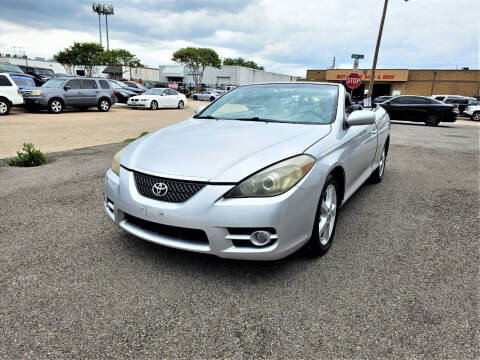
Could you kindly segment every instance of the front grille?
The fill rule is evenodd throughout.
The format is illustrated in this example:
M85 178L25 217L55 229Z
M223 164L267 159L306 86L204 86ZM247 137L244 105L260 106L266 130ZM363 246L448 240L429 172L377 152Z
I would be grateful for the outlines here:
M125 218L127 222L142 229L150 231L160 235L180 240L187 241L193 244L205 245L209 244L207 235L203 230L186 228L178 227L167 225L160 224L142 219L136 217L125 213Z
M23 90L22 89L21 94L25 96L29 96L33 93L31 91L27 90Z
M184 202L193 196L205 186L205 183L200 183L161 178L141 173L134 172L134 177L137 190L142 196L161 201L176 203ZM162 193L165 191L163 185L161 191L155 194L153 188L155 184L160 184L158 187L162 184L166 185L167 189L165 193Z

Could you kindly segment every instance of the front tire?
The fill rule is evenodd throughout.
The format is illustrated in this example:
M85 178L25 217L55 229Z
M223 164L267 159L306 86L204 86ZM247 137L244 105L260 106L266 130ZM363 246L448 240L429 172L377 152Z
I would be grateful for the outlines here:
M1 100L0 98L0 116L7 115L9 114L11 106L10 105L9 101L6 101L8 100L2 98Z
M184 102L180 100L178 104L178 109L183 109L184 107Z
M48 104L48 110L51 114L52 113L58 114L63 112L64 108L64 104L62 100L55 98L53 99L51 99Z
M480 121L480 111L477 111L473 113L472 116L472 120L476 121Z
M313 257L317 257L322 256L328 252L334 237L337 219L338 208L340 199L340 187L335 178L331 175L329 175L322 190L315 217L311 238L308 243L306 248L309 255Z
M195 95L191 98L196 101L198 99L197 96L196 97Z
M150 105L150 109L152 110L156 110L158 109L158 105L157 101L153 100L154 101L151 101Z
M110 110L111 104L109 100L105 98L101 98L103 99L100 99L98 105L97 104L97 109L101 112L107 112Z
M433 126L433 127L437 126L440 122L438 115L435 113L430 113L429 115L428 113L427 119L425 122L426 125L429 126Z

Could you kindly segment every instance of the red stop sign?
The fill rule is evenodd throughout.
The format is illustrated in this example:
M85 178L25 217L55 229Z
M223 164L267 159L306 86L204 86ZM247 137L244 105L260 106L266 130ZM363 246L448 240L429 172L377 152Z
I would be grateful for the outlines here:
M361 77L356 73L351 73L346 79L346 84L348 88L354 89L358 87L361 83Z

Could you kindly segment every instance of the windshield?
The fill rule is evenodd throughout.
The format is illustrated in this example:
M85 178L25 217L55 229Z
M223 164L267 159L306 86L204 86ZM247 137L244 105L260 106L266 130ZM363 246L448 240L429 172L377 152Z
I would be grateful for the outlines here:
M24 73L19 66L10 64L2 63L0 63L0 72L9 72Z
M110 80L110 84L112 88L116 89L123 88L115 82Z
M243 120L300 123L327 124L332 122L336 114L338 87L333 85L293 83L289 84L266 84L245 86L239 87L225 94L205 109L197 118L218 118L228 120Z
M47 76L54 76L54 74L53 70L49 69L46 69L38 68L36 69L35 70L36 74Z
M28 88L32 88L36 86L34 81L32 78L19 75L11 75L12 80L14 81L17 86L21 89Z
M57 79L53 79L49 80L42 85L41 87L46 88L60 88L64 84L66 80L65 79L61 79L55 78Z
M144 91L144 95L160 95L162 93L163 89L151 88L153 89L150 89L145 92Z

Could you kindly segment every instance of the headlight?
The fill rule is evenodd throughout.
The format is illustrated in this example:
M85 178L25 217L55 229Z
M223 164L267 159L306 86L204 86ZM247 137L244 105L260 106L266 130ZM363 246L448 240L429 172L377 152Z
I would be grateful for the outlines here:
M301 155L288 159L273 165L253 175L239 184L224 196L228 198L249 197L269 197L279 195L289 190L301 180L308 172L315 163L315 158L309 155Z
M124 147L123 149L122 149L116 153L112 161L112 165L111 168L114 173L118 175L119 175L120 167L120 163L122 154L125 149Z
M31 95L35 96L39 96L43 94L43 91L41 90L32 90L31 93Z

